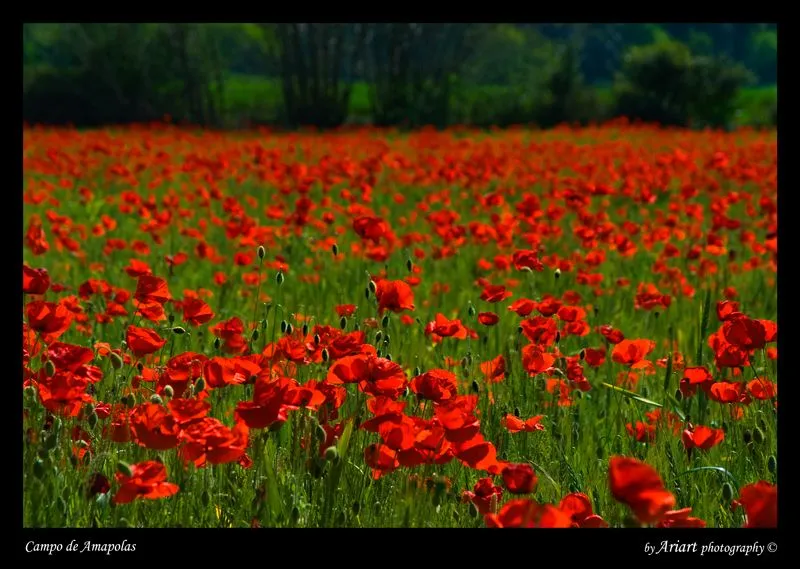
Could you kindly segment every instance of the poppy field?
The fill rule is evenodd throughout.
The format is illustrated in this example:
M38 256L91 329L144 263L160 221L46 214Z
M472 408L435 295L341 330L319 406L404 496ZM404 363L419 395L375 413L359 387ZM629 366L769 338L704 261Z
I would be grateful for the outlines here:
M158 124L92 131L26 128L23 137L23 510L25 527L558 527L775 527L777 523L777 143L774 131L700 132L621 123L581 128L392 132L369 128L328 133L211 132Z

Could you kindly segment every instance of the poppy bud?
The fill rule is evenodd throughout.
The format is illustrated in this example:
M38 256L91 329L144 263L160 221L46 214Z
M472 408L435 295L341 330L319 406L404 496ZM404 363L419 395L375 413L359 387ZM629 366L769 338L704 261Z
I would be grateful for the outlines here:
M130 393L127 398L127 403L128 407L132 408L136 406L137 404L137 399L135 393Z
M220 338L216 338L214 342L214 346L215 350L219 350L221 346L221 342Z
M308 335L309 328L307 323L305 323L302 328L302 333L304 337Z
M407 386L404 388L403 395L401 396L406 397L409 395L410 391L409 387Z
M168 321L170 324L174 323L175 318L174 314L169 314L168 317Z
M353 327L355 331L359 331L360 330L360 326L359 322L355 322L353 326Z
M370 280L368 285L368 289L370 293L375 294L377 289L377 287L376 283L372 280Z
M125 476L129 477L133 476L131 465L121 460L117 464L117 470Z
M318 346L321 340L319 334L315 334L313 338L313 339L315 346Z
M327 461L331 462L337 459L339 455L338 450L335 446L329 446L325 451L324 456Z
M387 352L384 357L389 361L392 361L392 357L390 353Z
M259 259L259 260L263 260L265 256L265 249L261 244L257 249L257 255Z
M264 331L267 329L267 321L266 319L262 319L261 324L261 330Z
M200 393L204 391L206 387L206 382L204 378L200 376L195 383L195 393Z
M322 351L321 355L323 362L327 362L329 359L329 353L326 347Z
M172 398L174 395L174 390L172 386L171 385L167 385L164 389L164 393L167 397Z
M414 369L413 373L414 377L421 375L421 368L418 366L417 365Z
M582 348L579 355L579 359L581 360L585 360L585 350L583 349Z
M370 292L369 288L366 288L365 291L365 298L368 299L370 298Z
M556 268L554 272L554 275L555 279L559 279L561 275L561 271L560 268Z
M480 390L478 382L475 380L473 380L471 386L472 390L476 393L478 393Z
M347 325L347 320L344 316L340 318L340 328L344 330L345 329Z
M722 495L724 502L728 503L732 500L733 496L733 490L732 485L726 482L722 487Z
M338 255L339 251L338 245L335 242L332 246L332 253L334 257Z
M472 304L470 304L468 308L468 314L470 317L474 317L476 313L476 310Z
M316 434L317 438L321 441L325 440L327 436L327 433L323 426L318 424L316 428Z
M675 398L677 401L681 401L683 397L682 393L679 388L675 393Z
M287 329L288 323L284 320L282 320L280 325L280 329L282 334L285 334Z
M150 402L154 404L160 405L163 404L163 400L159 394L154 393L150 398Z
M142 373L144 368L144 364L142 362L138 362L137 365L137 370L140 372L138 373Z
M743 435L743 439L745 444L748 445L752 442L753 436L752 432L748 429L744 431Z
M290 336L293 334L294 330L293 325L290 323L288 323L286 327L286 333L289 337Z
M128 396L124 395L120 398L120 403L124 406L128 407Z
M58 441L57 432L53 432L44 439L44 447L47 451L54 449L57 445Z
M376 357L381 358L383 357L382 353L380 349L377 349L376 352Z
M45 372L48 377L52 377L56 374L56 369L55 365L52 361L48 359L45 364Z
M181 327L173 327L172 330L173 333L177 335L182 335L186 333L186 332L185 328Z
M110 352L109 357L111 364L113 369L118 370L122 367L124 363L122 357L118 353L114 352Z
M45 463L41 458L37 458L34 463L33 467L33 471L35 476L40 479L44 477L45 473Z
M98 417L96 413L93 410L92 412L88 417L87 421L91 428L95 427L98 421Z
M258 329L254 329L251 334L251 340L253 341L257 341L259 337L259 333Z
M521 416L521 412L519 408L517 407L516 406L514 410L514 414L516 417L520 417Z
M777 461L775 455L770 455L768 459L767 467L769 472L773 474L775 474L777 469Z
M389 315L387 314L382 318L381 323L382 328L387 328L389 324Z
M557 331L556 334L555 338L555 342L557 345L560 341L561 337L560 331Z
M406 262L406 266L408 271L411 272L413 268L413 263L411 259L409 257Z
M381 342L382 337L382 333L380 330L376 333L375 338L375 340L376 344Z
M468 359L466 356L462 358L461 362L461 366L464 370L465 369L468 367L469 363Z
M753 432L753 439L756 444L760 444L764 442L765 435L763 431L760 427L756 427L754 431Z
M284 280L284 276L282 272L280 271L279 271L276 276L276 283L280 286L283 284Z

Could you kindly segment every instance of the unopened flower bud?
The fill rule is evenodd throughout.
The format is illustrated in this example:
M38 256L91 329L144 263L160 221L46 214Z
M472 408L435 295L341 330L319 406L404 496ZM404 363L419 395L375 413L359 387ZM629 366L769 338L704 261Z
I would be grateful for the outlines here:
M372 280L370 280L368 285L368 289L370 293L375 294L377 289L377 287L376 283Z
M200 376L195 383L195 393L200 394L198 393L202 393L205 390L206 386L206 382L204 378Z
M284 280L284 276L282 271L279 271L276 276L276 283L280 286L283 284Z
M470 317L474 317L476 313L476 309L475 308L471 303L468 308L468 314Z
M322 351L321 355L323 362L327 362L329 359L329 353L326 347Z
M733 497L733 489L730 483L725 482L722 487L722 497L726 503L730 503Z
M265 256L265 249L261 244L257 249L257 255L259 259L259 260L263 260Z
M559 279L561 275L561 271L560 268L556 268L554 272L554 275L555 279Z
M150 398L150 402L154 404L160 405L163 404L163 400L159 394L154 393Z
M313 338L313 339L315 346L318 346L320 343L321 339L319 335L320 334L315 334Z
M174 390L172 386L167 384L164 388L164 395L170 398L174 397Z
M406 266L408 271L411 272L413 268L413 262L409 257L406 262Z
M181 327L173 327L172 330L173 333L177 335L182 335L186 333L186 332L185 328Z
M381 323L382 328L387 328L389 324L389 315L387 314L382 318Z
M324 454L327 461L333 461L337 459L339 455L338 450L335 446L331 446L326 449Z
M117 464L117 469L120 473L129 478L133 476L131 465L126 462L120 460Z
M331 248L334 257L338 255L339 251L338 245L335 242L332 246L332 250Z
M214 342L214 346L215 350L219 350L221 346L221 342L220 338L216 338Z
M280 329L282 334L285 334L287 329L288 323L284 320L282 320L280 324Z
M56 369L55 365L52 360L48 359L45 364L44 369L45 367L45 372L48 377L52 377L56 374Z
M122 357L118 353L114 352L110 352L109 357L110 362L113 369L118 370L122 368L124 362Z
M345 329L347 325L347 320L344 316L340 318L340 328L344 330Z
M777 460L775 456L776 455L770 455L767 463L768 471L773 474L776 474L777 468Z
M294 330L294 329L291 323L288 323L286 327L286 335L290 336L293 334Z
M302 334L304 337L308 335L309 331L309 328L307 323L304 323L303 327L302 328Z
M251 340L253 341L257 341L259 337L259 333L258 329L253 329L252 333L251 334Z

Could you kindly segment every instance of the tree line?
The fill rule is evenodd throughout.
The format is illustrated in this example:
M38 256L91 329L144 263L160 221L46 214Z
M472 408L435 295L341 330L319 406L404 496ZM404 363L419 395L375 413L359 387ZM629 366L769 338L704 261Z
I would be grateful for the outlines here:
M733 119L736 98L744 86L775 83L778 39L775 24L426 24L422 23L336 24L201 24L171 23L167 24L25 24L23 28L24 67L23 116L27 122L87 126L161 120L164 116L197 125L222 127L248 120L232 103L234 78L244 76L276 84L280 100L273 122L286 126L336 127L349 121L356 89L365 96L370 122L382 126L537 124L544 127L566 122L590 122L619 116L685 126L724 126ZM253 109L268 102L253 100Z

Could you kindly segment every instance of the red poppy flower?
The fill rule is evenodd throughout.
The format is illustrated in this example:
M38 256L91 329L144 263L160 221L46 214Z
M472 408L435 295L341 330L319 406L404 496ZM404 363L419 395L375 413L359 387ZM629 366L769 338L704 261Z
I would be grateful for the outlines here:
M523 368L532 376L545 372L551 368L556 359L554 355L543 351L539 346L533 344L529 344L522 349L522 360Z
M497 510L499 503L502 499L503 493L503 489L499 486L495 486L491 478L486 477L478 480L475 485L473 491L464 491L462 495L462 500L472 502L476 507L480 514L485 515Z
M380 280L376 285L376 290L375 295L378 302L378 309L380 314L387 310L397 313L407 310L412 311L415 309L413 292L410 286L403 281L398 281Z
M639 339L637 340L623 340L616 344L612 352L612 360L618 363L633 366L642 361L655 347L655 343L651 340Z
M23 265L23 282L22 286L24 294L43 295L47 291L50 286L50 278L48 272L45 268L34 269L27 266L28 265Z
M609 343L614 344L618 344L624 340L624 336L621 331L617 330L613 328L609 325L604 325L599 328L600 333L604 336Z
M534 492L538 481L537 477L532 467L527 464L522 463L520 464L510 464L505 467L502 472L503 480L506 489L513 494L528 494Z
M760 481L741 488L739 502L744 508L746 515L746 522L745 527L750 528L773 528L777 527L777 486L764 481Z
M526 298L522 298L515 301L510 305L509 304L508 310L516 313L522 317L526 317L532 312L536 309L536 302Z
M611 492L614 498L630 507L637 519L644 523L650 523L660 520L675 504L675 497L665 488L659 475L652 467L634 458L615 456L610 459L609 466L609 477Z
M126 332L126 341L129 348L136 357L140 358L144 356L155 352L159 350L166 344L166 340L160 337L155 331L134 326L129 326Z
M446 370L434 369L413 378L409 385L412 391L421 399L427 399L436 402L440 402L451 398L457 394L457 387L458 385L456 375Z
M701 528L706 527L706 522L703 520L689 515L691 512L692 508L688 507L683 509L667 511L662 518L656 525L657 528Z
M182 304L183 316L184 321L193 326L199 326L206 323L211 320L214 316L213 312L206 302L198 298L186 298Z
M167 473L166 468L162 463L155 461L146 461L130 466L131 476L120 473L116 473L116 481L121 485L111 502L115 504L123 504L131 502L137 498L152 499L158 499L171 496L179 492L179 485L167 482Z
M27 322L31 329L41 334L44 343L49 344L66 332L73 318L73 314L62 304L56 304L51 302L39 301L27 303L26 310Z
M573 523L569 515L563 512L558 508L549 504L541 505L531 499L519 499L506 502L497 514L487 514L484 519L488 528L567 528L572 527Z
M511 414L507 414L504 419L504 424L510 433L515 433L523 431L527 432L544 431L545 427L541 422L543 415L538 415L525 420Z
M508 291L503 285L489 285L485 287L480 296L481 299L487 302L494 303L500 302L512 296L512 292Z
M478 314L478 319L479 323L485 326L493 326L499 322L499 318L498 315L492 312L482 312Z
M560 502L558 507L562 512L570 517L573 527L588 528L603 528L608 527L608 523L601 517L593 513L593 509L590 499L584 493L575 492L565 496Z
M505 379L506 367L505 358L501 355L499 355L491 360L485 362L481 362L480 369L484 376L487 382L494 383L500 382Z
M337 305L335 308L336 312L339 317L348 317L352 316L357 308L357 306L352 304L347 304L343 305Z
M705 426L700 425L683 430L682 439L685 449L690 450L694 448L699 448L703 450L708 450L720 443L725 439L725 432L721 429L716 429Z
M156 303L162 305L172 299L166 280L162 278L149 275L141 275L138 280L136 290L133 297L142 304Z

